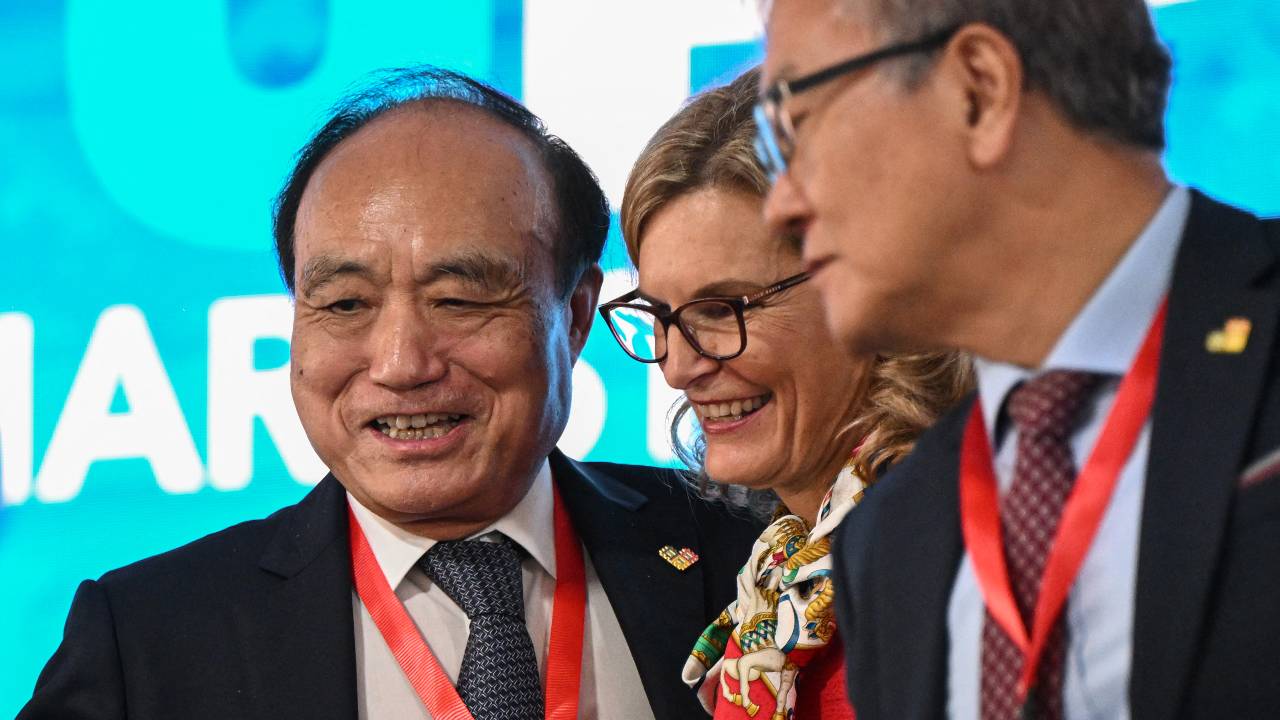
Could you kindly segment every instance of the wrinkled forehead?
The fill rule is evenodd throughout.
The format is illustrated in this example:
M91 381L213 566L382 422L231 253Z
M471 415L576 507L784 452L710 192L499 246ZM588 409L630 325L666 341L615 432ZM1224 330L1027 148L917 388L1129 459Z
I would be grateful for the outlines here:
M318 166L301 199L296 227L299 266L315 253L337 254L345 248L353 253L368 245L413 245L416 254L455 254L465 248L526 259L540 254L552 257L556 222L553 183L533 142L519 131L479 109L447 101L435 101L429 105L402 107L376 119L338 145Z

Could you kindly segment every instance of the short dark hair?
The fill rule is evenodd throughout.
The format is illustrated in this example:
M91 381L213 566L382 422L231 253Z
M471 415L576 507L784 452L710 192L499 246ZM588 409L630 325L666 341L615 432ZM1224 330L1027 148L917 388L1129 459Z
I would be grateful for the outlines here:
M609 203L595 175L574 150L560 138L548 132L542 120L510 96L485 83L457 72L427 65L378 71L364 84L347 93L331 108L328 120L297 153L294 167L273 206L273 233L281 275L290 292L294 292L295 220L305 189L318 166L335 147L375 119L397 108L441 102L458 103L473 107L520 131L537 149L554 186L558 214L554 253L557 290L564 296L574 288L585 269L599 261L610 224Z
M1074 126L1138 148L1160 150L1165 145L1164 115L1171 78L1171 58L1154 30L1149 8L1144 0L852 0L855 6L871 12L869 19L893 40L910 40L945 28L971 23L986 23L1003 33L1017 49L1024 67L1026 88L1044 93ZM909 79L919 78L927 64L926 57L907 61Z

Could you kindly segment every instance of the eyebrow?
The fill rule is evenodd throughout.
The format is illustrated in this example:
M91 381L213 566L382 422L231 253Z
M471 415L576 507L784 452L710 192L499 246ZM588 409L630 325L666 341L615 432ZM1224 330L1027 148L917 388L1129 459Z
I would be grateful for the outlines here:
M509 257L471 251L441 260L430 265L419 279L420 283L428 285L450 278L456 278L490 292L511 289L523 285L528 275L526 263ZM343 276L355 276L370 282L375 282L375 273L371 267L356 260L330 255L319 255L303 265L299 285L305 298L325 285Z
M656 307L669 308L670 306L665 302L645 292L637 287L635 291L634 291L637 298Z
M306 262L302 269L300 283L303 295L309 297L312 293L341 276L354 275L371 281L374 273L369 266L357 261L330 255L320 255Z
M695 290L693 297L697 298L706 297L740 297L764 288L768 287L768 283L762 283L758 281L732 278L728 278L704 285Z
M769 286L756 281L732 278L728 278L705 284L692 293L690 300L718 297L729 297L738 298ZM636 293L638 297L656 306L665 307L670 307L667 303L656 298L637 288Z
M527 263L507 256L495 255L477 251L472 251L448 258L431 264L420 279L421 283L429 285L450 278L455 278L488 291L496 291L507 290L524 285L528 276Z

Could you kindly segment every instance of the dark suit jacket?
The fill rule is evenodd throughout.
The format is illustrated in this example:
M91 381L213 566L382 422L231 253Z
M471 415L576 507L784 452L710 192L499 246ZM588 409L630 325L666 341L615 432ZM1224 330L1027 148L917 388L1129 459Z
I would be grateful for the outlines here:
M1280 222L1265 222L1196 194L1175 264L1155 403L1140 532L1129 700L1133 719L1280 717L1280 462L1266 462L1280 447L1280 357L1276 317L1280 310ZM970 398L925 433L913 454L885 476L845 522L838 539L838 622L846 644L849 692L860 720L944 718L947 695L947 604L963 551L958 508L958 459L963 427L974 399ZM1240 354L1210 354L1206 348L1206 335L1237 315L1252 320L1249 346Z
M262 520L244 523L82 584L74 599L61 645L40 676L32 699L19 716L20 720L43 718L270 719L357 718L351 567L345 494L340 484L330 475L301 501ZM681 667L699 633L734 597L736 572L761 527L692 497L671 471L635 466L575 462L556 452L551 458L553 474L575 526L614 609L657 719L685 719L704 715L693 694L680 680ZM702 559L682 574L656 552L665 544L693 549Z

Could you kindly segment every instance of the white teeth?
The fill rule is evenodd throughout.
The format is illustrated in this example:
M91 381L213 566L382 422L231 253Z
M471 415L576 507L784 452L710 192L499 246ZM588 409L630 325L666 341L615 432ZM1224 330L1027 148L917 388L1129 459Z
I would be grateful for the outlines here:
M752 398L716 403L698 404L697 408L702 418L714 420L725 419L736 420L764 406L769 398L766 394Z
M454 428L461 419L461 415L438 413L384 416L376 419L375 426L388 437L401 440L415 440L442 437Z

